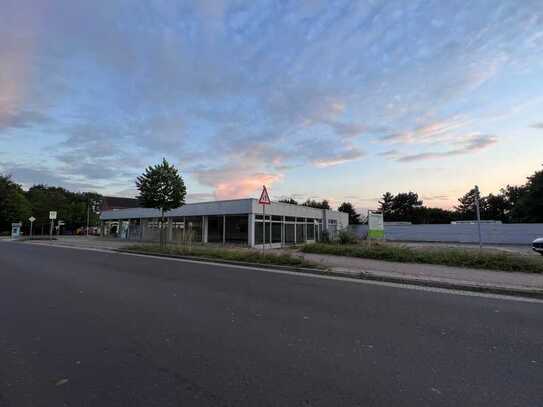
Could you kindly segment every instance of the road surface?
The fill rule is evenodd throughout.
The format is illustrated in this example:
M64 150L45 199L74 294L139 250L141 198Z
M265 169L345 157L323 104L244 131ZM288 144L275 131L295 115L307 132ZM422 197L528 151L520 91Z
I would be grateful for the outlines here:
M0 406L327 406L543 406L543 307L542 303L455 294L239 268L85 250L0 242Z

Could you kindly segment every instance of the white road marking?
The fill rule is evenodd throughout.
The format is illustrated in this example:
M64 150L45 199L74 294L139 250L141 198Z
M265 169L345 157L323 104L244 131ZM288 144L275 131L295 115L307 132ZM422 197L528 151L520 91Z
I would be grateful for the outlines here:
M142 257L166 261L181 262L196 264L201 264L226 268L230 268L246 270L261 271L278 274L293 275L293 276L333 280L358 284L364 284L431 292L436 293L493 299L507 300L512 301L543 304L543 300L534 298L510 296L497 294L475 292L423 286L389 282L366 280L355 278L308 273L277 269L263 268L255 266L250 266L220 263L209 261L193 260L169 257L165 257L145 254L116 252L115 249L101 248L80 247L51 243L36 242L31 244L42 246L99 252L103 253L130 256Z

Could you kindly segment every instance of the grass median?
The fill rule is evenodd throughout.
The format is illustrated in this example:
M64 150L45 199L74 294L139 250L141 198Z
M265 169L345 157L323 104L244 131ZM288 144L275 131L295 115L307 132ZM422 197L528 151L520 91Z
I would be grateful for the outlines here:
M538 257L512 254L503 252L456 248L411 248L398 244L376 242L369 244L365 242L345 245L333 243L318 243L306 245L301 248L302 252L309 253L353 257L395 262L431 264L501 271L516 272L543 273L543 260Z
M289 254L282 253L264 252L258 250L246 248L230 248L199 246L169 245L162 247L158 245L150 244L128 246L122 249L147 254L157 254L179 256L187 256L204 259L215 259L233 262L239 262L263 265L273 265L308 268L319 268L316 264L300 257Z

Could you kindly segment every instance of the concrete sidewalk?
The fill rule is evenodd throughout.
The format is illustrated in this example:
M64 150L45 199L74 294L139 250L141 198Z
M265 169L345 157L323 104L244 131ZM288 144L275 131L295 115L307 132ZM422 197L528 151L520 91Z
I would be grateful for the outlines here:
M408 283L432 282L441 283L445 286L469 286L485 288L494 287L520 291L529 290L540 291L543 295L543 275L534 273L506 272L463 268L435 265L389 262L360 258L303 253L295 253L305 259L322 265L335 272L349 274L360 277L377 277L375 278L402 280Z

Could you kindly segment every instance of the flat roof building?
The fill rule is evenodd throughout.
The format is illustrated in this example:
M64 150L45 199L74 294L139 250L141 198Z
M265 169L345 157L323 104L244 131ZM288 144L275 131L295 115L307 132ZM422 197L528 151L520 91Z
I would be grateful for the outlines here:
M319 209L298 205L274 202L266 206L266 219L263 218L262 207L255 198L240 199L187 204L166 213L163 227L166 231L166 239L171 242L184 242L189 241L207 243L238 244L254 247L279 247L321 240L324 230L333 238L339 231L348 228L348 214L331 210ZM147 208L128 208L101 212L101 228L103 236L113 236L128 240L147 241L158 241L160 234L160 210Z

